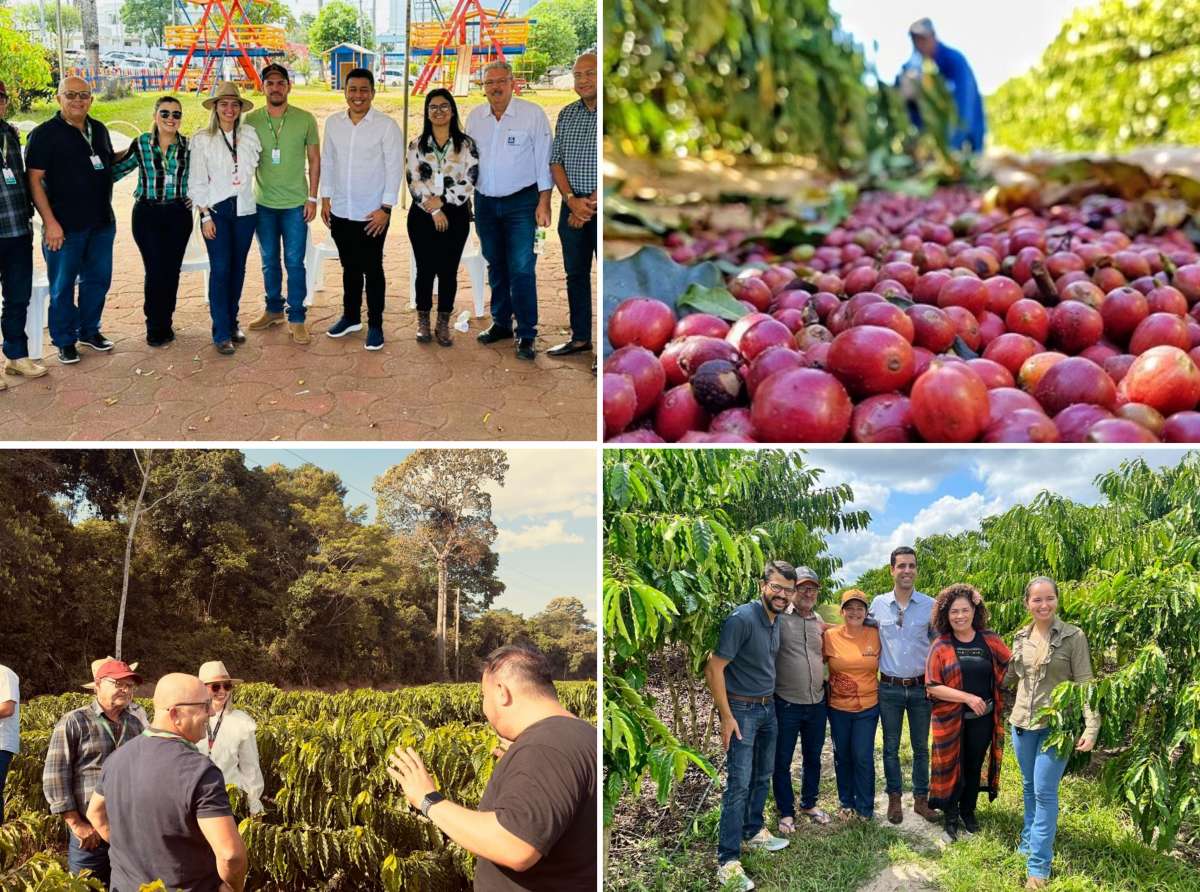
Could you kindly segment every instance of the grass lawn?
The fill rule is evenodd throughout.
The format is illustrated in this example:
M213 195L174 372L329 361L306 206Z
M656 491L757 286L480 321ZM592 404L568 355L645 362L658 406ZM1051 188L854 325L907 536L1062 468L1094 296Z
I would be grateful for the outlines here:
M920 869L933 877L929 884L917 878L890 887L912 892L929 889L959 892L1009 892L1024 887L1025 860L1015 851L1023 816L1020 772L1011 754L1006 749L999 798L990 804L983 796L978 811L982 832L948 847L891 826L879 811L873 824L835 822L824 828L801 821L788 849L778 853L745 853L741 862L763 892L853 892L863 888L886 867L902 865ZM1098 783L1089 777L1067 776L1060 790L1061 809L1050 892L1200 892L1200 868L1143 846L1120 810L1104 803ZM714 792L682 838L648 839L609 861L606 888L612 892L706 892L717 889L715 848L719 815L719 792ZM831 771L822 780L820 805L832 814L838 805ZM877 743L877 793L883 788L881 731ZM904 731L901 758L907 779L912 758ZM778 817L770 798L767 807L768 828L775 830ZM904 797L906 813L912 800L907 792Z

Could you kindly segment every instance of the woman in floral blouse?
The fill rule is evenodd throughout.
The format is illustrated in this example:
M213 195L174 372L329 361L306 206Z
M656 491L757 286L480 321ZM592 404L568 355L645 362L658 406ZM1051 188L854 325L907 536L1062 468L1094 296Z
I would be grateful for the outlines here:
M406 178L414 201L409 210L407 227L416 263L415 291L418 316L417 342L424 343L431 341L430 317L435 276L438 288L438 311L435 335L440 346L451 346L449 320L453 311L457 285L457 271L469 232L470 200L478 176L479 156L475 142L462 131L454 97L447 89L435 89L426 95L423 132L408 145Z

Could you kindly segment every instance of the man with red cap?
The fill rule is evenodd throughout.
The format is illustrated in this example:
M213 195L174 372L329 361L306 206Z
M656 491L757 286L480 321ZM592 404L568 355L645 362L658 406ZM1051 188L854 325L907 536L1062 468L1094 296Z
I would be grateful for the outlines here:
M88 705L68 712L55 726L49 742L43 774L43 792L52 813L62 815L68 829L68 868L73 875L87 868L107 886L110 879L108 846L85 817L86 809L98 782L104 762L119 746L136 738L146 728L143 720L129 708L133 700L133 690L143 680L127 663L110 658L95 669L93 684L96 696Z

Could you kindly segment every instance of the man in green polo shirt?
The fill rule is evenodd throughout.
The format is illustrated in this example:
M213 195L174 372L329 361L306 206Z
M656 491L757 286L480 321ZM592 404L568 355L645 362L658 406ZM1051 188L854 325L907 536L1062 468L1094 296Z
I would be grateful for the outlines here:
M287 295L286 318L292 339L299 344L309 344L310 337L305 321L306 280L304 263L309 224L316 215L320 165L319 131L314 115L287 103L291 87L288 71L281 65L273 63L263 68L262 75L266 104L246 116L245 123L255 128L262 146L262 154L256 173L257 233L262 262L267 304L263 314L249 325L250 330L263 330L285 320L282 273L280 266L280 242L283 247L283 264L287 272Z

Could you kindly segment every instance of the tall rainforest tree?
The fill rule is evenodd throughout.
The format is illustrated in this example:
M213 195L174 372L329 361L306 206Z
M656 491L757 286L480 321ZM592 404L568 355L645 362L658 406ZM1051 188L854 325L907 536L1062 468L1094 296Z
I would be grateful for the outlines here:
M985 593L994 630L1006 638L1029 621L1022 598L1025 585L1035 575L1048 575L1060 582L1060 616L1083 629L1089 641L1096 681L1085 686L1067 682L1058 688L1044 717L1053 731L1049 743L1068 752L1083 726L1082 707L1086 701L1102 715L1103 783L1114 800L1125 802L1145 842L1170 849L1183 826L1200 827L1200 453L1190 453L1177 466L1154 470L1139 458L1096 478L1105 501L1089 507L1044 491L1031 502L983 520L979 531L917 540L918 587L933 594L952 582L967 581ZM871 571L858 581L879 581L886 568ZM1091 756L1075 754L1074 765L1086 764Z
M444 450L418 449L400 464L389 469L374 484L380 521L422 549L435 564L437 575L437 598L435 636L438 663L442 679L448 676L447 641L448 586L452 562L465 553L489 550L497 535L491 516L491 497L485 488L490 481L502 485L509 466L504 450Z
M827 553L827 535L866 528L868 512L846 510L853 496L849 485L821 487L821 471L806 464L798 453L727 450L611 450L604 453L604 576L603 583L605 824L611 822L613 808L628 789L636 793L647 773L656 784L659 801L665 803L672 785L691 764L712 775L714 770L698 751L707 724L698 715L694 681L718 637L721 622L734 607L753 598L765 560L779 559L812 567L831 586L841 561ZM652 698L644 687L652 658L667 647L682 651L681 667L666 670L673 726L669 727L655 716Z

